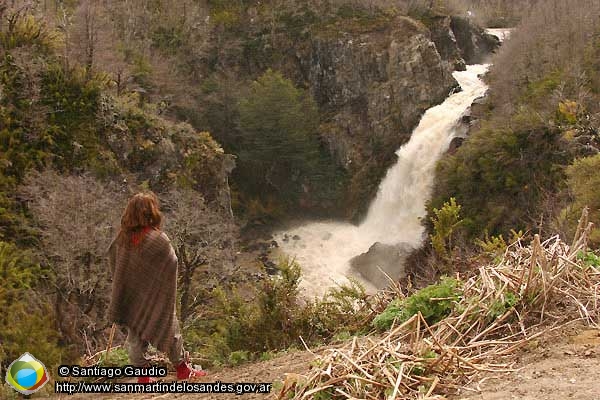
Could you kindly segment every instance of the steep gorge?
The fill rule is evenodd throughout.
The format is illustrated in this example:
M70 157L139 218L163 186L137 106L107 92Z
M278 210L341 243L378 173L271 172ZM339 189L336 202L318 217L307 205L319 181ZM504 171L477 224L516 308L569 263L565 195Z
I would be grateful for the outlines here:
M451 72L463 69L466 63L479 62L499 45L496 37L486 34L468 19L435 14L415 18L381 11L369 13L363 11L348 15L322 10L322 15L315 16L312 11L300 8L294 10L281 10L279 20L266 19L257 9L250 8L239 15L241 23L236 32L217 26L209 33L215 39L206 51L210 55L201 62L205 82L224 81L223 86L231 87L255 78L269 68L280 72L298 87L308 90L318 107L320 116L319 137L322 145L347 175L345 186L334 198L323 199L317 192L322 189L304 184L297 217L307 214L331 215L356 221L363 217L385 172L395 161L394 151L407 141L425 110L443 101L458 85ZM235 153L239 127L236 123L235 95L218 100L218 112L231 108L222 120L209 115L198 119L195 124L198 129L210 131L229 150ZM201 104L201 112L209 113L216 108L209 95Z

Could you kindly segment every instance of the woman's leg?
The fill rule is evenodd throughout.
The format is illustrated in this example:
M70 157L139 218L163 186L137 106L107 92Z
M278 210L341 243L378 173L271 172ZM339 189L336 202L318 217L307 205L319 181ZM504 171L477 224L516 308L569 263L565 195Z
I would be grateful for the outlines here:
M171 347L167 355L168 355L169 359L175 366L179 364L185 360L185 352L183 346L183 340L182 336L179 331L179 329L177 329L174 336Z
M146 358L145 354L148 348L149 344L148 342L142 340L138 335L133 332L128 328L127 345L129 357L130 361L134 366L139 367L147 366L149 364L149 360Z
M168 357L175 367L177 375L177 379L187 379L197 377L205 376L207 373L201 370L196 370L191 364L189 360L189 354L184 350L183 343L183 339L179 329L179 324L177 318L174 318L174 322L175 326L173 328L174 335L170 349L168 353Z

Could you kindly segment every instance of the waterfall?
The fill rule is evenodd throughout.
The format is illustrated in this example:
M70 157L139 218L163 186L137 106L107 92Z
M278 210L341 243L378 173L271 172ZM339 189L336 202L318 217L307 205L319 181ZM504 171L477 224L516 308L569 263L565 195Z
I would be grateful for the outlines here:
M464 71L453 74L463 90L450 95L442 104L428 109L413 132L409 141L397 151L398 161L387 172L379 187L377 195L370 206L366 218L359 226L338 222L314 222L274 234L282 252L296 259L302 268L303 278L301 285L307 295L322 295L328 288L347 281L347 276L351 275L349 261L354 257L366 252L376 242L389 245L403 244L415 248L422 244L425 230L420 221L426 214L425 203L430 197L436 162L447 149L455 134L458 121L475 99L483 95L487 88L478 76L487 70L488 65L471 65ZM363 281L367 289L373 289L369 282Z

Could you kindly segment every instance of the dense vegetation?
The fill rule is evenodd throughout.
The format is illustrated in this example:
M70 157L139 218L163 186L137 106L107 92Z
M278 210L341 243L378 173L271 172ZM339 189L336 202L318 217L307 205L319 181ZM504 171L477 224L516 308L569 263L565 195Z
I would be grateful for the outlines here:
M598 224L596 206L597 200L591 188L597 171L594 167L598 154L599 104L598 66L600 61L598 50L599 32L595 22L600 14L597 2L582 1L572 3L540 2L526 15L496 58L487 78L490 90L485 102L474 111L477 122L468 140L455 154L444 158L439 165L435 193L430 207L439 208L452 196L462 208L461 234L468 239L466 246L475 238L502 234L506 237L511 229L559 232L567 237L571 234L583 207L590 205L594 222Z
M279 73L268 70L261 77L252 83L248 95L241 99L239 106L240 122L240 134L238 140L232 146L239 156L238 167L234 173L239 187L261 204L267 205L281 203L287 209L307 202L306 197L318 203L326 199L334 200L339 188L335 186L336 168L325 150L320 147L317 135L319 115L316 104L310 95L295 87Z
M136 93L141 102L154 103L159 115L189 122L196 130L210 132L227 153L235 154L243 167L235 169L230 180L233 191L233 206L237 214L248 218L281 216L300 211L304 214L351 214L357 202L363 205L370 199L350 200L360 188L349 186L348 168L341 165L342 161L332 156L321 138L327 129L328 109L319 104L319 93L308 93L306 71L302 66L302 56L314 37L337 37L341 30L358 33L382 30L398 15L409 15L428 24L431 16L453 10L463 15L466 9L457 2L421 0L384 0L365 2L353 0L339 0L298 2L278 0L260 2L224 0L206 2L161 0L150 2L137 0L129 2L80 0L67 2L43 1L36 9L59 34L64 44L56 47L65 67L81 69L79 73L85 79L98 75L118 94ZM256 90L254 82L259 82L268 69L280 74L286 85L300 92L308 124L302 127L302 141L311 144L298 149L273 145L263 156L276 152L288 159L296 158L295 167L274 166L269 173L259 168L262 181L246 174L250 153L242 146L260 141L265 129L248 126L248 108L241 108ZM291 134L285 128L295 124L298 114L292 109L269 108L267 103L255 102L253 112L260 114L259 123L269 120L271 112L280 118L279 123L270 127L271 135L281 136L283 144ZM314 95L317 104L306 104ZM281 85L268 90L283 90ZM284 100L294 101L296 94Z
M60 52L69 46L68 38L56 27L38 15L35 8L24 5L8 8L3 5L0 9L0 207L0 302L4 312L0 324L0 365L5 366L25 351L35 351L45 355L48 366L73 359L86 351L94 351L106 344L107 326L105 315L110 286L104 253L115 233L120 211L128 194L144 188L171 195L186 190L192 190L196 209L204 212L198 220L205 231L214 229L210 216L226 211L218 209L217 198L220 191L219 170L226 157L219 145L206 133L199 133L187 124L170 122L160 117L154 104L143 102L137 93L118 93L109 75L62 57ZM182 203L177 202L166 212L174 222ZM222 218L217 222L222 231L232 224L229 218ZM213 207L199 208L203 198L215 200ZM225 248L220 241L226 240L224 234L215 245L219 250ZM198 247L198 243L192 241L189 246Z

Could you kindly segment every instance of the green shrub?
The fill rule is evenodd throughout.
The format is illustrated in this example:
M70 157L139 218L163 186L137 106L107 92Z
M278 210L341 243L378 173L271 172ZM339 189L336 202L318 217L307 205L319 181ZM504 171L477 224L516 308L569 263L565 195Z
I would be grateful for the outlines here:
M389 303L384 311L380 314L374 318L372 325L379 330L385 330L390 328L395 321L401 322L404 319L403 302L401 299L395 299Z
M321 299L315 299L312 303L308 303L299 317L299 322L302 326L303 337L309 341L315 340L330 339L337 337L346 337L355 334L362 334L367 333L367 327L363 325L368 316L368 301L364 287L357 280L351 279L348 284L331 288Z
M99 360L98 365L106 367L120 367L131 364L129 357L128 352L125 348L121 347L119 348L111 349L108 353L108 357L106 352L102 353Z
M235 351L229 354L228 360L230 365L236 366L249 361L250 359L250 353L247 351L242 350L238 351Z
M563 80L563 72L559 70L555 70L548 73L539 79L529 83L524 90L522 102L530 106L541 107L548 102L548 98L554 90L556 90Z
M460 298L461 293L458 281L455 279L443 277L438 284L434 284L426 287L418 291L405 299L397 299L391 302L386 309L373 320L373 326L379 330L385 330L390 328L394 322L400 324L406 321L416 314L420 312L428 324L434 324L449 315L454 308L455 304Z
M482 251L486 255L493 256L495 261L499 261L505 251L509 245L516 242L521 239L524 235L523 231L516 232L516 231L511 229L511 236L508 242L504 239L503 235L493 236L488 235L485 231L483 239L475 239L474 244L478 246Z
M585 266L588 267L593 267L597 268L600 267L600 256L596 255L594 252L590 251L584 252L585 251L580 251L577 255L577 259L582 261Z
M55 155L55 164L59 169L68 170L88 165L90 161L98 157L99 145L96 120L102 87L106 84L105 77L100 75L96 76L91 79L87 76L85 69L77 67L65 71L61 65L51 64L43 75L41 84L42 104L48 109L46 134L49 138L49 151Z
M456 199L452 197L449 202L445 202L443 206L439 209L435 208L433 210L434 215L431 219L433 224L433 232L430 237L433 248L439 257L448 257L452 249L452 237L455 230L460 224L462 221L460 218L460 212L461 206L456 203Z
M58 334L55 330L52 310L38 299L33 289L37 286L42 285L42 280L48 277L48 272L32 261L29 255L21 251L11 244L0 241L0 307L3 311L0 316L0 365L6 366L25 352L29 352L38 358L49 368L58 365L61 358L61 350L57 345Z
M300 268L294 261L282 260L279 265L280 275L266 278L255 289L254 298L248 299L247 286L243 297L241 288L216 288L212 293L214 303L203 309L205 315L186 326L184 334L187 343L192 350L203 353L212 365L233 364L268 357L278 351L303 346L300 335L307 344L321 343L332 338L338 334L345 337L362 332L366 328L362 325L368 318L370 310L366 305L364 289L357 282L334 289L321 299L311 302L299 298L298 286L301 277Z
M59 48L62 43L62 38L58 31L52 29L42 20L22 11L12 11L6 19L8 23L0 25L0 47L6 51L21 47L31 47L39 54L48 54Z
M576 160L566 168L567 183L573 197L573 201L563 213L564 217L570 226L570 230L574 231L577 225L581 212L584 207L589 207L589 213L590 221L595 224L590 239L593 246L600 244L600 217L600 195L597 188L600 183L600 154L582 158Z
M47 140L43 137L37 139L38 131L44 130L35 123L38 113L32 105L33 86L29 80L27 69L8 52L0 58L0 239L8 240L25 245L33 244L36 235L27 228L28 224L20 206L15 198L16 187L29 169L34 167L38 167L48 161L50 155L44 149Z
M152 33L152 45L157 48L168 54L175 54L184 43L186 38L183 30L183 26L158 26Z
M440 160L436 173L437 182L430 205L430 210L441 207L448 198L454 197L461 206L463 221L462 226L469 239L483 236L486 231L491 235L507 234L511 229L531 228L532 221L538 221L541 215L548 212L543 206L542 202L550 193L554 193L559 189L564 178L563 166L569 162L569 154L566 150L561 131L538 123L536 127L523 128L519 127L498 129L485 127L473 133L454 155L448 155ZM429 211L430 219L434 212Z
M508 291L503 294L501 299L497 299L493 301L488 310L487 315L491 320L498 318L505 314L509 309L516 305L519 301L519 296L512 292Z

